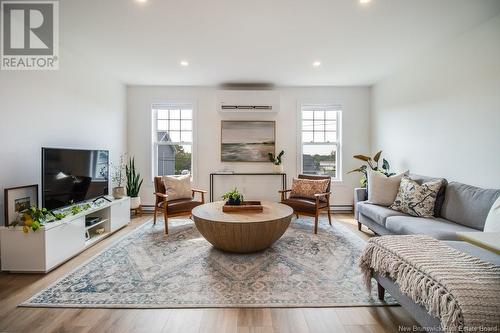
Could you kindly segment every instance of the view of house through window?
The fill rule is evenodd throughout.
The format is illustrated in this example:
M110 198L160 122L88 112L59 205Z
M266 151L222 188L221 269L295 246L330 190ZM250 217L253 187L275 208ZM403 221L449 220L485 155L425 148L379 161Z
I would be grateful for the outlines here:
M301 138L302 160L302 173L316 175L329 175L335 179L339 179L340 141L339 134L341 113L339 106L329 105L303 105L301 108Z
M155 174L159 176L166 175L178 175L191 173L192 167L193 115L193 108L191 104L169 104L167 105L153 105L153 130L154 158Z

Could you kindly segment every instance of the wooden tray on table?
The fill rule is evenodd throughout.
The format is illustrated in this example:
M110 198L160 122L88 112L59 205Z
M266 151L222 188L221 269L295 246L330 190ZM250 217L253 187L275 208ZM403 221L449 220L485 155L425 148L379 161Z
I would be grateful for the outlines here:
M232 205L224 204L222 208L223 212L261 212L263 211L263 207L260 201L244 201L239 205Z

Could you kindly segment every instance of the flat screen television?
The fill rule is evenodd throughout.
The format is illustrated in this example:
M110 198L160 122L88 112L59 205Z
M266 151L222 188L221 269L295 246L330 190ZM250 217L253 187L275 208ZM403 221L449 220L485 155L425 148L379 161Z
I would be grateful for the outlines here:
M109 151L105 150L84 150L52 148L42 148L42 206L50 210L56 209L76 203L88 200L109 194Z

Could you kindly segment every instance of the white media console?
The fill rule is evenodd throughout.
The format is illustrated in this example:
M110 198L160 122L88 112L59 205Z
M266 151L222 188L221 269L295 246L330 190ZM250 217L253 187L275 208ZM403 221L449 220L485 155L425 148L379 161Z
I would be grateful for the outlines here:
M125 226L130 222L130 198L126 197L111 202L101 199L90 208L79 213L54 222L48 223L38 230L24 233L21 227L8 228L3 226L0 230L0 245L1 267L2 271L21 272L48 272L81 252ZM84 224L87 216L100 218L99 222L89 227ZM99 234L95 230L104 228L103 233Z

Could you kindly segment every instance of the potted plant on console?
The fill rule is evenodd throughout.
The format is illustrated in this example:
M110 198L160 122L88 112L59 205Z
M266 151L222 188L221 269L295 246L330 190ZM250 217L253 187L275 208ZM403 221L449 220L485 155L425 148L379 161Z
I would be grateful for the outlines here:
M274 165L274 172L277 173L283 173L282 156L284 155L284 151L282 150L279 154L275 156L273 153L268 153L269 159Z
M141 178L140 173L136 172L135 163L135 158L130 158L128 163L125 167L127 183L126 186L127 194L130 198L130 209L137 209L141 206L141 202L139 194L143 181Z
M119 164L111 164L112 169L112 173L111 177L112 181L116 186L112 189L112 194L115 199L120 199L124 197L125 195L125 189L122 184L124 183L126 179L125 170L125 155L121 155L120 157Z
M228 205L239 205L244 202L243 195L237 190L239 189L235 188L231 191L229 191L225 193L222 197L226 202Z

